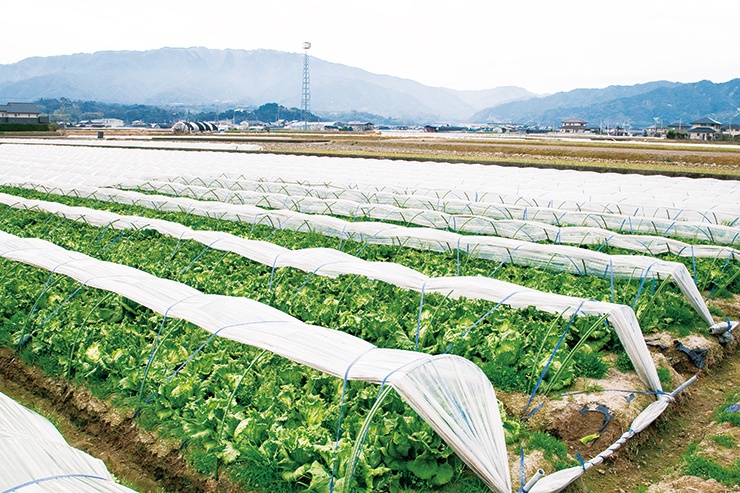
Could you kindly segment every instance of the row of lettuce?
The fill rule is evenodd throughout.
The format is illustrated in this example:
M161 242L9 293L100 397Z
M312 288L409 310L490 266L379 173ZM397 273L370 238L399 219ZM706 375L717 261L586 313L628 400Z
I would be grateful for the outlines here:
M191 324L166 319L123 298L79 286L69 279L3 260L0 278L0 341L47 372L90 387L98 395L134 412L140 425L151 428L185 449L194 466L205 474L226 475L246 488L267 491L294 491L308 488L325 489L333 472L338 479L346 476L348 459L362 423L378 394L378 387L351 382L342 401L342 382L266 353L216 338L198 351L209 335ZM162 277L175 279L205 292L248 297L272 305L306 322L346 331L383 347L414 349L418 329L420 350L435 353L450 350L479 364L498 391L529 393L569 320L532 309L518 310L499 307L468 332L492 307L492 303L426 294L420 313L421 295L355 275L329 279L286 268L275 270L235 255L210 250L197 243L163 237L151 231L120 231L83 225L49 214L16 210L0 207L0 229L21 236L42 238L101 259L132 266ZM482 486L432 430L396 397L385 400L373 423L356 475L356 486L363 489L431 488L445 483L450 491L478 491ZM612 363L628 370L629 362L609 328L593 316L575 320L549 374L543 387L554 392L572 383L575 375L602 377ZM338 240L300 233L78 199L44 196L48 200L159 217L206 229L219 229L296 248L324 246L338 248ZM636 307L643 327L686 331L703 324L680 295L670 285L638 296ZM607 300L610 292L609 280L584 278L507 265L495 270L496 277L543 290ZM340 246L366 259L398 262L433 276L455 274L457 256L346 242ZM527 430L514 416L506 418L507 439L528 451L541 448L557 468L568 462L565 446L548 435ZM490 262L462 258L465 275L490 275L495 268ZM639 280L617 281L618 301L632 303L639 289ZM42 199L37 192L5 188L5 192ZM697 272L713 269L712 261L700 261ZM337 444L337 425L342 405L344 417ZM153 342L160 332L160 346L152 355ZM197 355L178 372L178 367L197 351ZM588 333L586 344L577 344Z

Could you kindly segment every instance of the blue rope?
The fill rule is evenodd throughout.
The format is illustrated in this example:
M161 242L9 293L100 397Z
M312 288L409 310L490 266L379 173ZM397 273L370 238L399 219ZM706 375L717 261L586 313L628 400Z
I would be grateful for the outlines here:
M456 265L456 274L459 278L460 274L460 243L462 239L462 236L459 236L458 239L457 243L456 258L457 262Z
M65 474L46 477L37 479L20 484L5 490L1 493L9 493L14 492L26 487L43 482L52 481L60 479L71 478L82 478L100 480L105 481L109 481L108 479L103 477L79 473L72 473L70 474Z
M526 484L525 465L525 459L524 448L520 446L520 479L521 487L519 491L523 492Z
M469 332L483 321L492 313L499 307L503 304L510 298L519 293L519 291L508 294L504 299L499 302L492 308L488 311L469 327L457 338L459 339L465 337ZM453 341L446 349L442 354L448 354L455 344Z
M172 373L162 382L165 384L169 382L182 371L187 364L212 340L222 331L231 328L258 324L279 323L283 323L280 321L257 321L255 322L249 322L230 325L222 327L210 335L205 342L201 344L199 348L193 353ZM156 395L156 390L145 400L144 404L149 404ZM134 417L138 416L144 406L140 406L134 413Z
M418 350L420 333L422 315L426 282L426 280L422 286L419 309L417 320L417 324L415 338L415 343L414 350L416 351Z
M219 241L220 241L220 239L216 239L218 240L215 240L204 248L186 267L182 269L178 275L178 277L184 273L186 271L203 255L210 249L212 245Z
M40 327L44 325L48 321L61 309L64 304L72 299L86 284L80 284L73 293L72 293L56 308L39 324Z
M632 308L634 309L644 287L644 284L651 269L654 264L651 264L645 272L644 276L641 278L641 282L637 292L634 300L632 304Z
M612 260L610 258L609 265L610 289L610 298L611 304L615 302L614 276L613 265Z
M126 230L122 230L120 234L113 239L101 252L102 253L104 253L115 243L125 234Z
M511 251L509 253L505 259L491 272L488 277L493 277L494 275L508 260L512 260L512 264L513 262L513 257L512 259L513 254L524 244L518 246Z
M368 427L363 435L359 438L360 442L358 448L359 452L353 464L350 472L348 476L348 481L350 481L353 477L360 459L361 450L364 444L369 433L369 425ZM378 395L376 398L376 404L380 399L383 391L385 387L385 378L379 388Z
M291 299L292 302L299 293L310 281L315 274L322 268L328 265L330 265L334 263L339 263L337 262L328 262L319 266L307 276L307 278L299 287L294 294Z
M582 457L578 451L576 457L580 464L584 472L586 471L585 463Z
M336 471L336 467L338 456L338 446L341 434L341 428L344 412L346 390L348 379L348 375L352 367L362 358L377 347L372 347L355 358L347 367L343 379L343 383L340 404L340 413L337 427L332 468L332 473L329 486L330 493L333 493L334 489L334 483Z
M524 414L526 415L533 400L548 370L551 363L569 331L579 311L581 310L582 306L585 303L585 299L575 311L558 341L555 346L547 362L542 371L525 407ZM540 408L538 407L526 417L530 417Z
M666 229L665 230L662 234L662 235L664 238L673 227L676 223L676 221L672 221L674 222Z
M41 291L36 300L28 316L29 320L34 314L39 303L41 298L49 287L53 277L54 271L56 268L51 271L44 286ZM19 347L23 345L26 339L25 327L24 330L19 339L18 345Z
M276 265L280 254L278 254L274 259L271 271L270 278L268 286L268 291L272 289L273 282L274 278L274 274L276 269Z
M344 238L346 234L346 230L347 226L345 225L342 230L342 235L341 233L340 240L338 250L339 251L341 252L342 250Z
M584 276L585 274L585 263L584 266L584 273L581 273L581 272L577 265L570 256L567 256L568 260L572 263L576 270L576 271L579 276Z
M108 230L112 225L112 222L111 222L106 225L98 236L96 241L96 245L98 245L102 239L102 238Z
M148 373L156 352L160 336L163 328L167 319L168 314L171 309L175 306L183 301L188 298L183 299L178 301L169 307L167 309L163 315L162 321L159 326L158 331L153 344L152 350L143 374L142 376L142 380L139 391L139 400L140 400Z

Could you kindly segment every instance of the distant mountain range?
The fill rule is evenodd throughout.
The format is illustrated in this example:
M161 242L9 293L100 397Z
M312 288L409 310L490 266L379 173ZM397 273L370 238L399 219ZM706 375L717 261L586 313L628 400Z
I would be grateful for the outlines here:
M721 121L731 118L740 106L740 78L720 84L705 81L689 84L662 81L632 86L614 86L603 89L580 89L540 97L520 87L503 87L478 91L463 91L427 86L407 79L377 74L311 57L310 66L312 112L319 115L373 114L411 123L484 123L490 122L558 125L563 118L581 118L596 126L601 122L611 126L618 125L646 126L654 124L656 118L665 123L681 120L687 121L709 115ZM303 54L263 50L219 50L203 48L165 48L151 51L113 51L50 57L34 57L0 67L0 103L64 97L73 100L186 107L195 110L218 107L256 107L272 101L287 107L300 107L303 60Z
M65 98L127 104L212 106L218 104L258 106L268 102L275 102L287 107L300 107L304 55L266 50L220 50L201 48L164 48L145 52L116 51L48 57L34 57L9 65L0 65L0 100L19 100L30 101L42 98ZM410 80L377 74L311 57L310 68L312 109L314 113L353 112L371 113L411 120L442 121L462 121L482 108L535 95L521 88L505 87L480 91L461 91L429 87Z
M612 86L602 89L578 89L548 96L494 105L473 115L471 121L502 122L513 122L544 125L559 125L564 118L576 118L587 121L590 126L628 126L640 128L655 125L667 125L673 123L689 123L705 116L710 116L723 123L728 123L740 110L740 78L719 84L708 81L689 83L680 83L661 81L629 86ZM733 122L740 123L740 119Z

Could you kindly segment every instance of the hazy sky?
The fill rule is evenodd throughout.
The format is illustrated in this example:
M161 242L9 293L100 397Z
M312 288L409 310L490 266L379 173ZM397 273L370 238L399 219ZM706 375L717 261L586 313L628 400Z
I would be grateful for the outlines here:
M173 1L169 0L15 0L4 1L0 10L3 20L0 64L14 63L28 57L88 53L107 50L143 50L171 47L204 46L210 48L257 49L302 52L302 41L312 41L311 56L377 73L412 79L427 85L463 89L483 89L513 84L541 94L583 87L595 88L616 84L628 85L656 80L691 82L706 79L720 83L740 76L740 0L616 0L505 0L260 0Z

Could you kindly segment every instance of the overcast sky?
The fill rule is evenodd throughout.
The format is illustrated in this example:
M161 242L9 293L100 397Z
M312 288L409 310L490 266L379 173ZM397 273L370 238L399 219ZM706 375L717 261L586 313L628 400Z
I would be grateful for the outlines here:
M377 73L412 79L427 85L461 89L483 89L509 85L519 86L537 93L550 93L584 87L598 88L616 84L627 85L657 80L692 82L705 79L720 83L740 76L740 0L618 0L614 2L601 0L312 0L217 0L213 1L169 0L18 0L4 1L0 10L3 20L0 64L13 63L29 57L88 53L107 50L146 50L167 47L194 47L276 50L301 53L303 41L312 41L311 56Z

